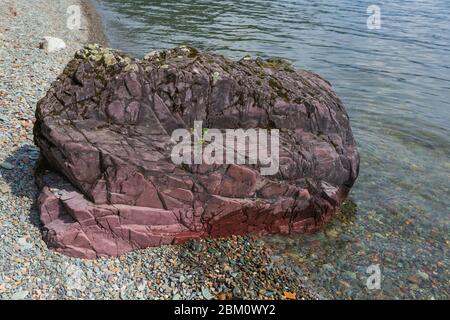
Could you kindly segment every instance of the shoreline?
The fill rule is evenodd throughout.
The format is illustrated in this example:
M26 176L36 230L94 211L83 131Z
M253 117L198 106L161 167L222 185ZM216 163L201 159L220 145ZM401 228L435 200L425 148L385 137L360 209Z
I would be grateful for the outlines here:
M99 12L96 7L95 0L87 0L85 1L81 1L82 10L87 21L88 26L87 31L89 35L88 38L88 43L97 43L103 46L108 47L109 43L103 23Z
M33 128L35 107L38 100L45 95L50 85L62 71L77 50L90 42L107 42L99 15L92 2L73 0L61 0L49 8L45 0L36 0L31 3L25 0L7 0L0 10L0 124L0 232L0 299L226 299L233 298L256 299L285 299L295 293L297 299L316 299L320 297L304 286L298 274L278 259L274 259L264 242L254 237L231 237L226 239L194 241L182 245L154 248L133 252L117 258L103 258L95 260L80 260L61 255L48 248L42 239L42 232L36 203L39 191L35 183L34 171L40 150L33 143ZM71 4L80 4L85 13L83 24L89 26L76 33L66 28L66 9ZM39 43L43 36L51 36L63 39L68 47L52 54L39 49Z

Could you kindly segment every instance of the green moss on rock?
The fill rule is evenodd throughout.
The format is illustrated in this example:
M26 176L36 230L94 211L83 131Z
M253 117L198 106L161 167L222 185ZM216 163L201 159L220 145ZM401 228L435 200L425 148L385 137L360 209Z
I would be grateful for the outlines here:
M106 67L113 66L119 62L118 58L114 50L107 48L105 48L97 44L90 44L75 53L75 58L79 59L88 60L100 63Z
M342 222L345 223L349 223L353 221L354 221L357 211L357 206L351 199L347 199L341 206L339 209L336 217Z
M287 71L294 71L294 68L290 62L284 59L280 58L273 57L266 60L258 59L257 60L257 64L262 67L265 68L269 68Z

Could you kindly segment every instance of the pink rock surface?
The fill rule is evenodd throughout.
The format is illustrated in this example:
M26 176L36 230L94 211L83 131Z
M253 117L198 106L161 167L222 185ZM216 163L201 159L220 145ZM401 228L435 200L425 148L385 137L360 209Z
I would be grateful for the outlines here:
M191 239L206 237L220 237L250 233L263 234L316 231L331 218L347 195L358 175L359 159L346 110L328 82L313 73L294 69L286 63L275 60L244 60L235 62L218 55L200 53L193 48L179 47L140 61L120 53L97 47L91 47L78 52L38 105L36 114L35 141L49 167L38 178L42 189L39 204L45 242L60 252L74 257L93 258L101 256L116 256L136 249L178 243ZM274 176L261 176L258 165L175 165L170 158L173 142L170 137L175 128L192 128L195 120L202 120L208 128L228 129L241 128L280 128L280 171Z

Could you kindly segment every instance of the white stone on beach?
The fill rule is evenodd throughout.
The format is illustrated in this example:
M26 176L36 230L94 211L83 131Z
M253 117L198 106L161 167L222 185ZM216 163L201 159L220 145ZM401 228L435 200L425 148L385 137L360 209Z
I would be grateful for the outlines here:
M65 42L61 39L54 37L50 37L48 36L43 38L43 40L40 45L41 49L43 49L47 52L49 53L58 51L66 48L66 46Z

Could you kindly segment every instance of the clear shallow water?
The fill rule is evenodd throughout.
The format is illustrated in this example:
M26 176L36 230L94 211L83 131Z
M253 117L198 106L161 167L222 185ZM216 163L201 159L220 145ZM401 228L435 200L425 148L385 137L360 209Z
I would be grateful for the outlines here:
M349 0L323 2L302 0L247 1L227 0L219 1L167 0L163 1L137 0L98 0L97 4L103 19L111 46L139 56L151 51L186 44L221 53L233 58L240 58L247 54L266 57L275 56L288 59L300 68L315 71L331 81L347 108L362 158L360 176L350 196L358 207L358 214L350 219L335 219L326 231L310 236L271 237L266 240L278 255L289 258L318 289L334 297L353 298L450 298L449 226L450 206L450 48L450 3L444 0L412 1L380 1L382 24L381 30L368 30L366 9L373 2ZM367 277L366 268L372 264L379 264L382 272L381 290L368 290L365 285Z

